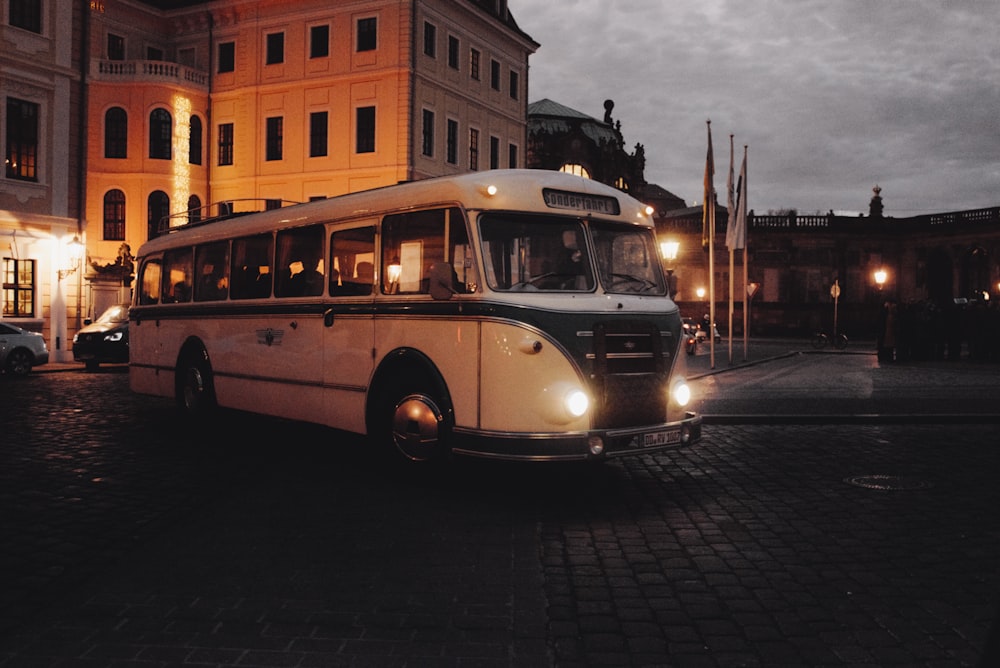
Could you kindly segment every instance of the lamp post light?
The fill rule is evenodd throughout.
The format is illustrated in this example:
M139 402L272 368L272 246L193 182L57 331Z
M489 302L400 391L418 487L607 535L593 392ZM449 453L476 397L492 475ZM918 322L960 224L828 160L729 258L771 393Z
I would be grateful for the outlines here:
M878 287L880 293L881 293L887 280L888 275L886 270L883 268L874 271L874 280Z
M58 270L58 277L60 281L77 271L81 263L84 246L80 240L78 235L74 235L71 241L67 243L66 255L69 265L64 268Z
M677 280L674 274L674 265L679 253L679 242L674 240L668 240L660 243L661 254L665 262L665 269L667 277L668 298L675 299L677 294Z

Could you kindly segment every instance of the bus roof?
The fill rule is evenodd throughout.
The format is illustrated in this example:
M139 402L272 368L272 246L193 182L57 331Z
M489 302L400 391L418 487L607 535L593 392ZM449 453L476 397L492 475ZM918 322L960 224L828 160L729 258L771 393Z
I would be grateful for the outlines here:
M460 203L463 208L471 210L488 209L599 216L646 226L653 226L646 206L628 194L594 180L551 170L517 169L513 170L493 170L425 179L367 190L261 212L211 220L203 223L173 227L166 233L144 243L137 254L141 257L163 249L218 239L264 232L272 229L373 216L388 212Z

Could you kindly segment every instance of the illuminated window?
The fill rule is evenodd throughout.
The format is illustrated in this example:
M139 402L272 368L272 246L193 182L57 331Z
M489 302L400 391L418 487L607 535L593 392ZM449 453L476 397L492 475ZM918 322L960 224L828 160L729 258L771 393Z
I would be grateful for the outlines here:
M105 117L105 158L118 159L127 158L127 114L125 110L119 107L114 107L107 110Z
M6 109L6 178L31 181L38 181L37 166L39 134L39 104L13 98L7 98Z
M567 163L562 166L559 171L587 178L591 178L589 171L580 164Z
M104 197L103 216L103 240L125 240L125 204L126 200L124 192L116 188L107 192Z
M36 273L35 260L27 259L4 258L2 287L3 291L3 316L8 317L34 317L35 313L34 309Z

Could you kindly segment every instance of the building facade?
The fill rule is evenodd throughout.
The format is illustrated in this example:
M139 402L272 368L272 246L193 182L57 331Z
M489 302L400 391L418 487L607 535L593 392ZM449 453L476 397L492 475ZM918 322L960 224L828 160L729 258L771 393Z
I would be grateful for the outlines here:
M272 207L428 177L492 168L524 166L529 56L539 47L516 23L503 0L301 0L293 4L278 0L107 0L76 4L68 0L9 0L11 11L26 7L42 16L40 31L25 30L17 16L4 17L4 37L21 51L2 55L4 99L46 99L38 148L49 151L38 170L47 192L42 196L37 179L7 178L2 183L0 210L19 210L57 226L59 239L77 237L87 245L76 302L54 302L47 295L57 260L45 260L37 269L45 274L32 299L38 328L47 327L50 300L53 316L74 308L94 318L108 305L129 300L133 254L143 242L163 231L162 225L219 213L217 202L231 209ZM67 134L71 128L87 128L84 148L69 156L75 143ZM5 115L8 152L20 150L9 110ZM15 87L9 74L30 66L35 69ZM28 233L20 233L18 249L25 254ZM78 199L69 187L81 173ZM74 327L63 326L62 341L72 337Z
M83 139L81 129L82 92L80 75L81 37L72 27L80 23L81 4L70 0L11 0L0 5L0 137L5 166L0 174L0 258L2 274L2 319L45 336L52 360L71 359L69 340L83 313L80 255L84 226L81 173Z

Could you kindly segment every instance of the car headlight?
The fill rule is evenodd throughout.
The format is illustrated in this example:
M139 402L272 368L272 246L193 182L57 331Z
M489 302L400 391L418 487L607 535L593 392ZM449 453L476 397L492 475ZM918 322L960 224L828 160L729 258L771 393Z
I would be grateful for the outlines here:
M74 334L73 341L74 345L75 344L78 342L79 334Z
M558 382L544 388L540 403L540 411L546 420L555 424L567 424L583 416L589 411L590 397L583 389L573 383L563 382Z
M118 331L109 334L104 337L104 341L113 342L120 341L123 337L123 332Z
M691 400L692 394L690 386L687 384L685 379L678 379L673 384L671 388L671 397L676 404L682 407L686 406Z

